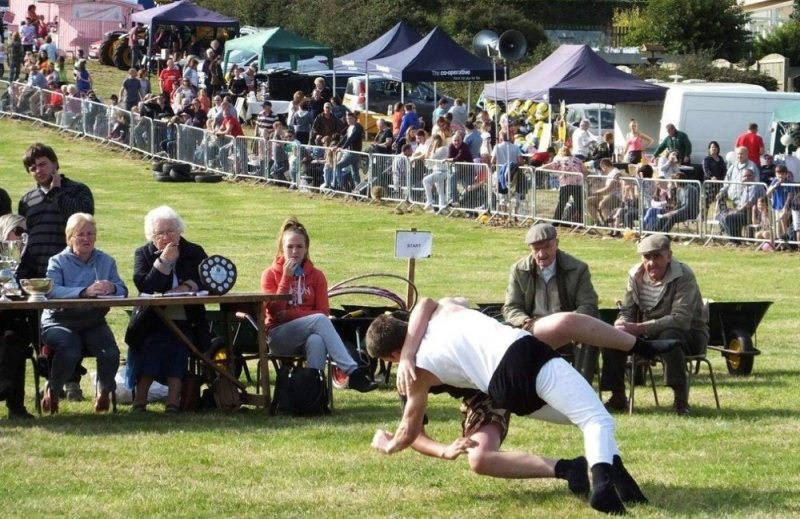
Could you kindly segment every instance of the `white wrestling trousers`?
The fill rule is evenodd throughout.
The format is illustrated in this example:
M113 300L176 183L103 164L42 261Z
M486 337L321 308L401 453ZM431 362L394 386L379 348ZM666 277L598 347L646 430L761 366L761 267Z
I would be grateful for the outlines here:
M585 455L590 467L598 463L612 463L614 455L619 454L615 438L615 422L603 405L598 396L582 375L563 359L557 358L549 361L544 365L537 376L536 389L538 396L548 404L531 414L532 418L555 423L566 424L571 423L577 425L583 433Z

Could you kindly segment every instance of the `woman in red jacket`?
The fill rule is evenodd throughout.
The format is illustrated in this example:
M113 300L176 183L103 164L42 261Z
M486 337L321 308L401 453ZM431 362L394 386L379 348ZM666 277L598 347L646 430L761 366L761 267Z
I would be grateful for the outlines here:
M308 255L310 239L305 228L293 217L289 217L282 226L277 241L277 253L272 265L262 274L261 287L263 292L293 295L290 301L279 301L268 303L266 307L266 324L270 351L277 355L293 355L304 354L308 368L323 370L328 355L349 377L349 388L362 392L368 392L377 388L377 384L368 378L366 370L357 366L329 319L329 306L327 281L323 273L314 266Z

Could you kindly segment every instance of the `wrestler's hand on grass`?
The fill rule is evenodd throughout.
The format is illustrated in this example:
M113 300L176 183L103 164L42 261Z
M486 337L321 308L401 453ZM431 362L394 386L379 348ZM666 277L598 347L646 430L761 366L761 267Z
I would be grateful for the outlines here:
M460 437L446 447L442 455L443 459L454 460L459 456L466 453L469 448L477 447L478 443L470 438Z
M415 357L407 358L402 357L398 363L398 366L396 374L396 385L398 392L402 395L406 395L412 383L416 380L415 365Z
M377 429L372 439L371 446L377 450L385 453L387 443L393 438L392 434L382 429Z

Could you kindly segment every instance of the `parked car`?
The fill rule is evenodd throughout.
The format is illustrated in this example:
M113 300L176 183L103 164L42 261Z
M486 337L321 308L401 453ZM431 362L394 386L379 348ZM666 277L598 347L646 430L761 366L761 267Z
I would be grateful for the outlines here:
M605 132L614 132L615 108L612 106L601 104L572 104L567 106L566 120L568 124L576 129L584 118L589 121L589 131L593 134L601 138Z
M258 58L258 53L252 50L238 49L233 49L228 57L227 68L226 72L231 69L234 64L241 68L249 67L253 63L257 62ZM298 61L297 72L304 73L309 73L327 68L327 57L323 56L314 56L314 57ZM266 64L259 71L265 73L282 70L291 70L291 65L287 55L285 61L279 61ZM204 58L198 63L199 79L199 84L204 87L206 79L203 70Z
M401 100L401 87L404 92L402 101L406 103L410 102L415 104L417 113L424 118L426 127L430 127L432 122L432 114L437 105L437 98L446 98L452 107L453 98L439 94L435 96L433 87L428 83L402 83L390 79L375 77L369 77L369 111L385 114L389 114L394 105ZM349 78L342 103L351 110L364 111L367 94L366 76L361 75Z

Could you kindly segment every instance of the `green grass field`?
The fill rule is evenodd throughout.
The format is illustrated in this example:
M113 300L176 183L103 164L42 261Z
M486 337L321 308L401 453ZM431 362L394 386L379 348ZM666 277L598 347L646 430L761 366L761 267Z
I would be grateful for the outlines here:
M157 405L146 416L129 414L125 405L117 415L95 416L89 404L63 403L61 414L22 424L0 419L0 515L7 517L460 517L600 517L587 504L571 496L562 481L488 479L470 473L465 459L444 463L408 451L388 458L368 447L376 427L394 428L400 415L396 395L388 388L365 395L337 390L335 415L311 419L268 417L256 410L232 414L210 412L166 417ZM502 301L509 265L525 254L524 229L481 226L471 221L420 214L395 215L391 207L327 199L250 182L211 184L163 184L152 181L149 162L85 140L76 140L24 122L0 119L0 184L15 201L33 184L20 163L25 147L40 140L56 148L64 175L88 184L94 192L99 235L97 246L116 257L123 277L130 286L133 250L144 243L143 215L158 204L171 204L185 219L188 239L202 244L209 254L223 254L236 262L240 275L235 291L257 291L261 272L273 259L277 228L288 213L299 216L311 234L311 257L332 283L363 273L406 274L406 261L393 258L394 231L413 227L434 232L433 257L417 262L416 282L422 296L464 295L472 302ZM693 266L705 297L718 301L770 300L775 302L759 328L758 346L762 351L750 377L729 377L722 357L709 353L718 378L722 411L715 410L710 384L704 370L691 390L692 417L684 420L669 414L669 393L661 386L662 407L656 407L649 389L637 390L637 413L617 416L617 437L629 468L652 503L629 508L635 518L800 517L800 407L797 388L798 358L795 354L798 326L797 254L763 254L744 248L705 247L676 245L675 256ZM560 247L588 262L604 308L624 292L626 270L637 260L632 242L564 235ZM579 430L515 417L504 447L555 457L574 457L583 450ZM446 396L432 398L429 430L434 437L451 440L461 432L456 402ZM120 309L108 315L120 341L126 320Z

